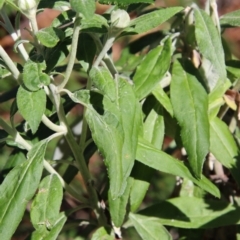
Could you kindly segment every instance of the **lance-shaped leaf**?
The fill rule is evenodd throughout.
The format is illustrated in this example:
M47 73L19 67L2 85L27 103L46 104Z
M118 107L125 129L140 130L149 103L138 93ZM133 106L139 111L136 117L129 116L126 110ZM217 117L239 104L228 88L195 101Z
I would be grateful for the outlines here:
M168 70L170 65L171 59L171 41L169 37L164 43L164 45L161 45L150 51L146 56L142 62L137 68L136 72L133 78L135 88L135 92L138 98L141 99L147 96L153 89L161 80L164 76Z
M220 197L220 193L217 187L206 178L203 176L198 180L194 178L189 170L183 163L167 154L157 149L151 144L147 141L142 138L139 138L136 156L136 159L142 163L150 167L160 171L191 180L192 181L201 188L206 191L217 197Z
M208 108L208 97L206 92L195 76L188 72L186 72L180 62L176 61L173 66L172 73L171 90L170 88L172 107L173 105L174 114L181 128L181 138L184 146L188 154L188 159L191 169L193 173L197 178L201 178L201 173L204 160L209 150L209 131Z
M22 87L20 86L18 90L17 97L17 103L19 111L25 120L28 122L33 134L37 131L39 125L42 117L46 108L46 95L43 89L40 90L36 92L31 92L26 90Z
M162 85L157 85L152 92L152 93L155 97L161 104L172 117L173 115L173 110L171 102L168 96L164 91L161 86Z
M70 2L72 9L78 13L80 13L86 18L90 18L94 16L94 13L96 8L95 4L96 6L95 0L70 0Z
M239 224L240 223L239 219L240 209L239 207L229 203L229 202L217 200L211 200L193 197L180 197L178 198L174 198L152 206L141 211L138 213L144 215L158 218L161 223L165 225L189 229L194 228L200 228L207 229L220 227L222 226Z
M16 166L6 177L0 187L0 235L2 239L10 239L15 231L23 216L25 210L28 203L34 195L39 183L42 173L43 165L43 161L47 145L47 141L42 141L37 144L29 151L28 156L28 160L21 164Z
M122 195L127 184L127 179L129 176L134 163L139 129L141 122L141 111L139 103L136 98L131 85L125 80L121 78L117 79L113 79L109 72L107 75L103 68L96 68L90 72L93 82L104 94L102 101L101 102L101 97L97 99L97 112L92 104L96 95L96 94L81 90L76 92L71 96L72 100L83 104L87 108L85 116L91 130L93 138L98 147L105 158L104 162L108 169L108 173L110 180L110 189L112 198L114 199Z
M31 208L31 221L36 230L37 229L42 225L49 229L53 226L55 222L58 217L63 195L63 192L61 183L58 177L54 174L53 174L44 178L41 182L38 189L38 192L32 203Z
M199 49L201 53L205 58L209 60L214 67L215 71L219 74L220 83L221 82L225 81L226 77L224 54L223 47L221 41L221 37L216 28L210 16L204 11L199 9L195 9L194 11L195 17L195 31L196 39Z
M216 117L210 121L210 150L219 162L221 162L225 167L229 169L235 179L238 183L240 186L239 163L239 153L237 145L233 137L226 124L219 119L219 118Z
M164 8L154 11L150 13L145 14L131 21L129 27L125 29L123 34L129 34L127 33L133 34L137 34L146 32L160 25L168 20L172 17L179 12L183 10L183 8L181 7L171 7L169 8Z
M224 27L239 27L240 25L240 10L237 10L226 14L222 16L221 15L220 22L221 26Z
M109 208L111 217L111 221L113 222L115 227L121 227L122 224L124 220L126 214L127 206L129 199L130 191L133 183L133 179L129 178L128 178L127 182L128 180L127 186L123 195L120 197L116 199L113 199L111 195L111 192L109 192Z
M142 202L149 187L152 176L154 170L145 166L145 165L139 163L135 163L131 176L135 178L134 179L131 191L130 199L131 211L135 211L139 207ZM152 108L145 121L143 127L143 133L144 139L148 140L153 146L160 150L162 146L164 134L164 120L162 114L162 108L158 102Z
M171 240L172 238L168 231L167 230L162 224L160 219L153 217L142 216L142 215L130 213L129 217L130 217L131 222L135 228L136 230L143 240L151 239L152 240L160 240L158 239L167 240Z

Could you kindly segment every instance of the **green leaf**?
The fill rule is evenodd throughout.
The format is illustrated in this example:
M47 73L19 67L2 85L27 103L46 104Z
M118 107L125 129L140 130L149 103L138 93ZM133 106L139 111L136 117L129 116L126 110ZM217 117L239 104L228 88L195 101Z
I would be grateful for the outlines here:
M96 6L95 0L70 0L70 2L72 9L78 13L82 14L85 18L92 18L94 15L96 7L95 4Z
M51 229L55 222L58 217L61 204L63 195L63 192L61 183L58 177L54 174L53 174L44 178L41 182L38 189L39 189L37 194L34 199L31 206L31 221L36 230L37 229L42 225L44 225L47 229Z
M94 233L91 238L91 240L115 240L115 237L113 233L111 232L111 228L105 227L101 227L97 229Z
M99 0L99 3L103 4L107 4L107 5L111 4L114 5L127 6L131 4L138 3L152 3L155 1L153 0Z
M65 223L67 219L67 218L64 212L63 212L61 213L60 213L55 223L52 227L50 231L46 237L45 236L44 240L53 240L57 239L57 238Z
M137 210L140 205L141 205L144 198L148 189L150 184L149 182L144 180L140 180L137 178L135 179L134 179L132 187L130 194L130 202L131 212L133 212ZM146 166L144 166L143 169L144 172L146 167Z
M107 19L100 15L96 14L94 14L94 16L92 18L88 19L83 19L81 22L81 31L86 32L95 32L102 33L107 32L107 30L109 26L107 20Z
M43 161L47 145L47 141L42 141L33 146L33 147L28 154L28 160L21 164L16 166L6 177L0 187L0 235L2 239L10 239L15 231L23 216L25 210L28 203L34 195L39 183L42 173L43 165Z
M143 240L150 240L148 239L155 240L160 240L158 239L166 240L170 240L172 239L171 236L167 230L162 224L160 219L152 217L148 217L137 214L130 213L130 215L129 216L132 223L136 230Z
M181 7L171 7L169 8L164 8L154 11L150 13L145 14L131 21L129 27L125 29L124 30L123 34L137 34L146 32L153 29L153 28L157 27L168 20L172 17L179 12L183 10L183 8Z
M99 68L93 67L95 68L92 68L89 75L90 77L94 82L95 87L96 87L101 91L103 95L108 97L112 102L116 101L116 85L111 75L107 69L106 68L102 68L100 71Z
M144 139L145 139L151 143L152 145L158 149L161 149L162 147L163 140L164 136L164 120L162 114L162 107L157 103L148 115L144 123L143 128Z
M14 151L13 151L8 159L8 160L4 166L3 170L5 171L10 170L14 167L26 161L26 157L24 153L22 151L16 150Z
M39 230L34 231L31 236L30 239L31 240L37 240L41 239L48 240L54 240L58 238L59 234L63 227L67 219L67 218L64 212L63 212L59 214L56 220L56 221L52 227L51 225L51 229L47 230L46 229L46 228L42 226L37 229Z
M170 38L169 38L165 41L163 46L161 45L150 51L139 66L138 66L135 74L133 78L135 88L135 92L138 98L142 99L148 95L161 80L164 76L168 70L170 65L171 59L171 42Z
M225 103L223 99L223 97L227 89L231 86L231 82L228 80L223 83L224 84L218 85L208 96L209 106L208 115L209 113L209 118L210 120L216 117L219 111L221 106Z
M221 28L222 27L239 27L240 25L240 10L236 10L236 11L231 12L221 16L220 19Z
M145 140L141 138L139 138L136 156L136 159L142 163L150 167L160 171L191 180L192 181L201 188L208 192L217 197L220 197L220 193L218 188L206 178L203 176L198 180L193 177L189 170L183 163L167 154L157 149L151 144Z
M64 36L64 35L63 31L57 28L52 27L49 27L41 29L35 34L37 38L41 43L43 45L50 48L54 47Z
M172 118L173 114L173 110L171 102L168 96L165 92L161 86L162 85L157 85L152 92L152 93L155 97L166 110L170 115Z
M25 87L31 91L36 91L43 87L43 86L51 84L50 83L50 77L45 73L42 71L46 69L46 66L45 62L39 62L37 63L30 60L29 60L25 63L23 71L23 80Z
M239 219L240 211L239 207L224 201L220 201L204 199L193 197L180 197L178 198L174 198L152 206L141 211L138 213L147 216L155 217L159 219L163 225L172 226L182 228L198 228L209 229L218 227L238 224L240 223Z
M210 121L210 150L217 160L221 163L227 168L228 168L239 185L240 185L239 166L238 162L239 158L238 147L233 137L226 124L219 119L219 118L216 117Z
M109 204L109 208L111 217L111 221L113 222L115 227L121 227L122 224L125 218L126 213L127 209L127 206L129 199L130 192L132 185L133 182L131 178L128 178L127 182L127 186L123 195L120 197L116 199L113 199L111 195L111 193L109 190L109 198L108 196Z
M209 150L209 131L208 108L208 96L206 92L195 76L191 73L184 71L189 69L184 69L180 62L176 61L173 66L172 73L171 90L170 88L172 107L173 105L174 114L181 128L181 136L182 142L188 154L188 160L192 171L194 175L198 178L200 178L204 160Z
M43 89L40 90L36 92L30 92L26 90L22 87L20 86L17 93L17 103L19 111L25 120L29 123L31 130L33 134L36 132L41 121L41 119L45 111L46 107L46 95Z
M195 17L195 30L196 40L200 51L203 56L209 60L214 67L215 71L218 73L220 82L221 82L225 81L226 77L226 75L224 53L221 41L221 37L216 28L210 16L204 11L199 9L195 9L194 11Z
M92 92L80 90L71 96L72 100L80 103L87 107L85 116L91 130L93 139L101 152L105 158L104 162L107 167L110 180L110 189L113 200L114 199L122 195L126 187L128 178L134 163L137 144L138 133L141 125L141 111L139 103L136 98L132 87L125 79L119 78L113 79L109 73L107 74L104 68L95 68L90 74L94 84L100 88L100 90L104 92L104 96L96 98L97 95ZM94 101L94 97L97 103L96 111L91 103Z

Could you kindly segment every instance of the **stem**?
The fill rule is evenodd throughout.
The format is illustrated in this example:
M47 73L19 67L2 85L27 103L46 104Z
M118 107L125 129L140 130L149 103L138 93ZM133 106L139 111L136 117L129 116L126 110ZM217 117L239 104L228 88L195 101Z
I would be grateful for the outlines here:
M98 219L100 225L105 225L105 220L104 215L102 209L100 209L99 204L98 196L96 191L93 185L93 182L86 163L81 152L72 132L67 122L67 121L63 107L61 103L60 98L58 91L58 90L55 85L51 84L50 85L49 87L52 93L57 114L62 125L64 125L67 129L67 133L65 136L69 146L70 147L75 159L76 159L76 163L81 174L88 193L90 202L93 209Z
M112 46L115 39L115 36L112 36L108 38L103 48L102 47L102 51L101 51L93 65L93 67L98 67L98 66L103 58L104 58L108 51Z
M28 16L27 16L29 20L31 28L33 33L33 37L35 46L38 53L41 54L42 50L42 47L39 42L36 36L36 34L38 31L38 26L36 16L36 11L31 11L33 12L30 12Z
M50 129L56 132L66 132L66 128L65 127L60 125L60 126L57 125L50 121L49 118L46 117L46 115L43 115L41 120L42 120L43 123Z
M77 17L74 23L74 27L73 31L72 42L70 53L69 60L66 70L65 75L65 77L62 83L58 86L58 90L60 90L64 88L68 81L70 77L74 66L77 50L79 35L80 29L81 27L79 21L81 20Z
M9 18L6 13L5 9L3 8L1 11L0 9L0 13L4 21L5 25L5 27L8 32L11 36L15 43L18 40L19 36L15 31L9 19ZM21 42L17 47L23 59L26 61L28 60L29 56L23 44Z
M20 74L19 70L17 68L14 63L3 48L2 47L0 44L0 55L5 63L6 63L7 66L11 72L14 78L15 79L17 80Z
M109 57L107 53L106 53L102 60L100 61L103 61L106 65L110 72L111 72L112 76L116 76L114 75L118 73L118 72L114 64L113 63L112 59ZM89 34L94 40L97 47L97 50L99 54L100 54L103 48L103 46L99 38L96 34L90 33Z

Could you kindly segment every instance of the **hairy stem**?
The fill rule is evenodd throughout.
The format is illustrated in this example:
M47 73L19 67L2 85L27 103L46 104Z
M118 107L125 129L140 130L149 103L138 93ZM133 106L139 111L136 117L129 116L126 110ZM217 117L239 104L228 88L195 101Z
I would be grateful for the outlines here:
M67 128L67 132L65 136L65 137L77 163L77 166L81 174L88 193L90 202L93 209L99 221L100 226L101 225L105 225L105 220L104 215L102 209L98 206L100 206L97 193L93 185L93 182L86 163L80 151L79 146L76 141L72 132L67 122L67 121L63 107L60 98L57 87L55 85L51 84L49 86L53 96L56 109L61 124L65 126Z
M19 70L17 68L12 60L8 55L4 49L3 49L1 45L0 46L0 55L5 63L12 74L14 78L15 79L17 80L20 74Z
M80 19L77 17L74 23L74 27L73 32L72 41L70 53L69 60L66 70L65 75L65 77L63 81L58 87L59 90L63 89L67 83L70 77L74 66L77 50L79 36L79 32L81 27L80 26Z

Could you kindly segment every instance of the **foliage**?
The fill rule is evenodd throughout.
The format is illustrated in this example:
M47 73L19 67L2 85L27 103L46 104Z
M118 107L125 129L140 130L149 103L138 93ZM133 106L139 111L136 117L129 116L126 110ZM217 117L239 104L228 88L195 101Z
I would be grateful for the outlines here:
M9 120L0 117L0 140L2 149L11 148L11 154L1 172L2 182L0 186L0 235L3 240L11 239L15 232L19 233L22 219L28 219L30 226L27 232L27 239L58 239L60 235L68 237L69 230L75 239L113 239L117 238L132 239L173 239L173 230L178 231L179 239L191 239L191 232L239 224L240 203L239 198L240 171L239 146L239 61L226 59L225 53L230 51L222 42L222 32L228 27L240 26L240 12L236 11L218 18L215 1L209 1L204 11L195 4L185 8L180 7L156 8L151 0L111 1L98 1L104 4L114 4L104 15L97 15L95 0L46 1L42 0L0 0L2 26L11 34L15 43L14 48L21 59L16 64L0 45L0 87L12 78L16 81L0 95L0 103L10 103ZM29 18L31 40L23 40L19 31L15 31L5 11L7 5ZM58 9L60 13L50 26L39 30L37 25L36 16L42 8ZM119 60L114 62L110 53L112 46L120 41L125 43ZM154 191L156 173L162 185L165 180L160 180L159 176L171 179L172 187L164 186L162 192ZM67 114L73 109L78 109L84 109L77 115ZM81 77L87 83L77 84L76 79ZM101 165L101 171L93 170L96 163ZM169 192L160 198L165 187ZM158 28L165 22L168 29ZM130 13L137 15L133 20L129 18ZM134 34L137 40L129 41ZM81 130L76 132L75 123ZM16 18L17 29L20 18ZM156 201L150 196L154 192ZM23 119L19 124L19 115Z

